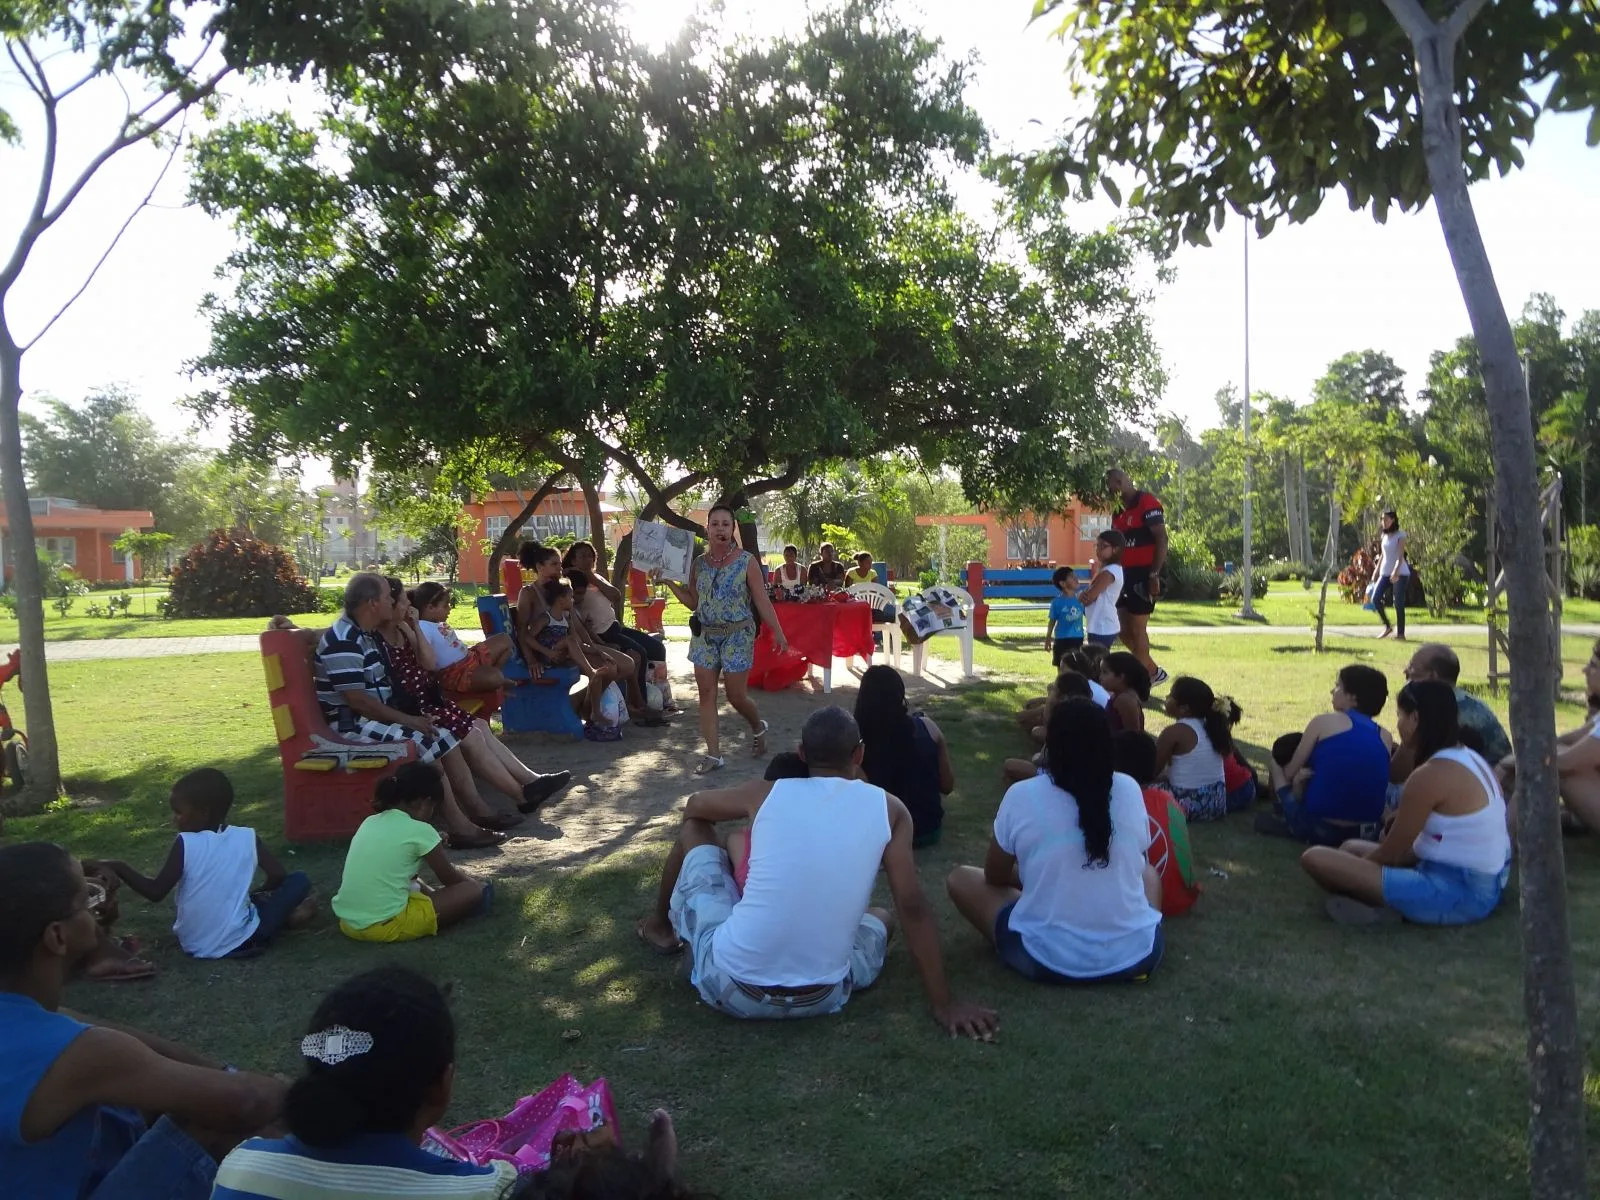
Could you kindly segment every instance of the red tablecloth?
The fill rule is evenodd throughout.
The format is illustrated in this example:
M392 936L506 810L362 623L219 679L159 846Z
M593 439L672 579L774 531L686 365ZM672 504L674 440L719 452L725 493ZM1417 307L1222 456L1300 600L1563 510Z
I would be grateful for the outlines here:
M874 649L871 605L861 602L783 603L774 603L775 612L788 640L790 649L786 655L778 653L770 631L764 625L756 643L753 668L749 677L749 686L766 690L780 690L802 679L813 661L827 666L833 658L846 658L857 655L870 657Z

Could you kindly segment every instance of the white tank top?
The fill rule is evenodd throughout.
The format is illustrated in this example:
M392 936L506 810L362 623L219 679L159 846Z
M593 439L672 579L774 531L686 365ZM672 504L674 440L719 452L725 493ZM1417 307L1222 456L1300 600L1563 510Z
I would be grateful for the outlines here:
M1192 717L1180 719L1179 723L1193 730L1197 739L1196 747L1188 753L1175 755L1169 760L1168 771L1170 782L1174 788L1200 789L1224 782L1223 760L1212 745L1201 720Z
M598 637L618 622L616 612L611 603L599 590L591 585L584 593L577 606L580 617L591 634Z
M1414 843L1413 850L1418 859L1485 873L1499 873L1509 860L1511 851L1505 802L1500 787L1488 765L1478 754L1464 747L1452 747L1435 753L1430 760L1454 762L1467 768L1475 778L1487 802L1481 809L1462 815L1429 814L1423 830Z
M1087 633L1103 636L1120 633L1120 620L1116 606L1124 585L1124 572L1120 564L1110 564L1101 568L1113 575L1113 581L1089 604L1086 615Z
M870 899L890 832L885 791L862 781L821 777L775 781L751 828L749 874L743 893L729 918L713 933L712 961L738 981L757 986L797 987L836 983L848 975L855 936Z
M255 932L260 918L249 898L257 864L256 834L251 828L228 826L219 831L181 833L184 861L175 896L176 914L173 930L185 952L197 958L220 958L235 949Z

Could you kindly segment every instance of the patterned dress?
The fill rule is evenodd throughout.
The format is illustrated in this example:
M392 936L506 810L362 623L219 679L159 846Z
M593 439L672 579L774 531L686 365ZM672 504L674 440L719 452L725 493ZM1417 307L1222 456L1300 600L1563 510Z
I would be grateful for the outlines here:
M747 580L749 553L741 551L721 566L713 566L704 554L695 561L694 579L699 599L697 612L702 631L692 636L689 653L690 662L699 667L731 673L746 672L752 668L757 630Z
M391 674L398 700L400 693L411 700L422 714L432 719L439 728L447 730L458 740L467 737L473 725L473 717L443 695L436 680L420 665L410 644L403 639L397 646L385 643Z

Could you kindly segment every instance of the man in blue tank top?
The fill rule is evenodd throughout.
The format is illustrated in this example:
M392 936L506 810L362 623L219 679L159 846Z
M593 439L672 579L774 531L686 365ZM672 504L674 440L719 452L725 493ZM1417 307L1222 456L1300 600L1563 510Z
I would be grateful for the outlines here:
M990 1041L999 1022L993 1010L950 997L939 948L937 923L919 881L912 850L912 818L902 801L857 777L864 749L854 716L835 705L814 711L802 730L800 756L807 769L806 777L756 781L688 797L681 833L665 865L655 910L639 923L639 935L662 954L689 950L692 982L706 1004L736 1018L781 1019L826 1015L840 1010L854 992L872 985L882 968L894 914L868 906L880 866L886 871L891 895L936 1022L948 1032ZM750 819L747 874L742 885L716 830L716 822Z
M30 1200L201 1200L210 1195L218 1158L232 1145L278 1117L285 1086L277 1080L221 1068L150 1035L82 1022L58 1011L64 985L74 966L97 944L95 909L105 896L66 850L43 842L0 847L0 1193ZM165 1114L147 1129L140 1113Z

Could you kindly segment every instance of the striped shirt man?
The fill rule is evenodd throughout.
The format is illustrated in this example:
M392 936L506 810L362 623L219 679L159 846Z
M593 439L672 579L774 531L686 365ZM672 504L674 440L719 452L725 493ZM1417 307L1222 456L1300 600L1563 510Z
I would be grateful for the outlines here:
M315 1149L292 1137L277 1139L256 1138L245 1141L228 1155L219 1168L211 1200L370 1200L375 1197L405 1197L409 1200L505 1200L517 1186L517 1169L505 1162L481 1167L436 1156L398 1133L362 1135L335 1149Z
M389 743L407 741L416 745L419 759L430 763L457 747L458 739L442 726L427 734L400 722L364 716L355 712L345 700L348 693L363 692L386 706L391 705L394 692L383 642L375 632L365 630L348 615L343 615L321 635L315 655L315 676L318 701L331 728L350 739Z

